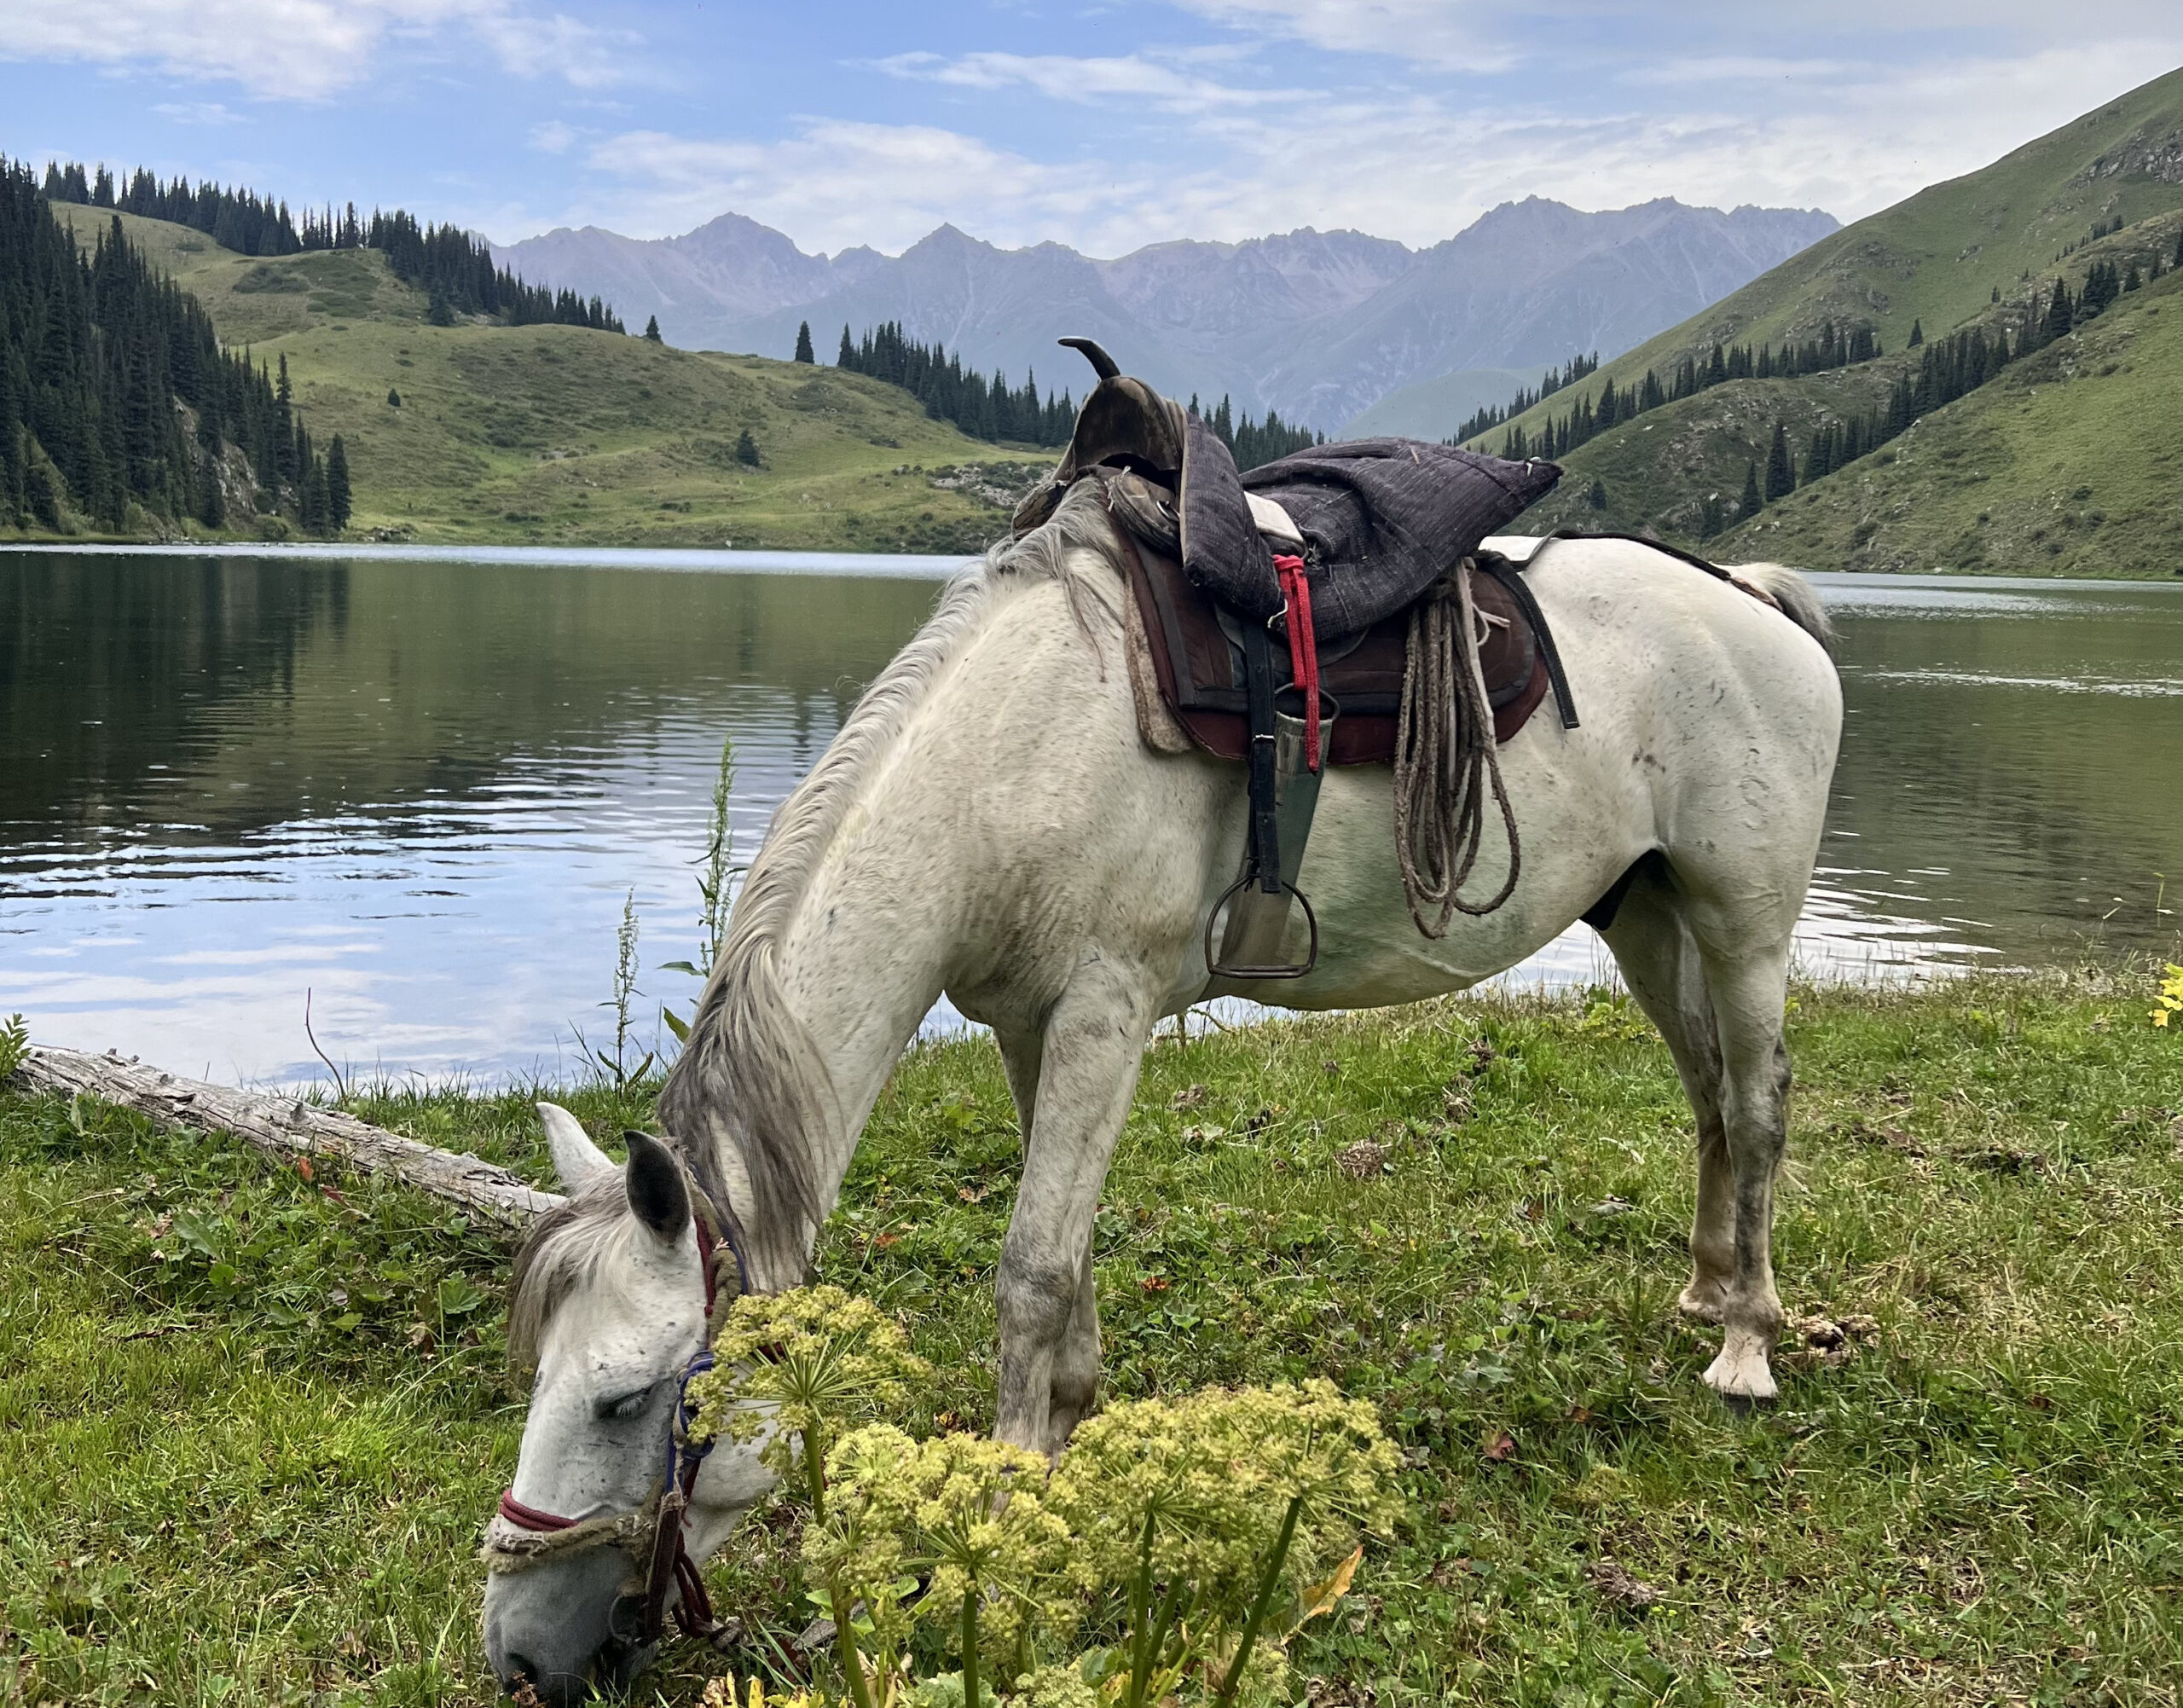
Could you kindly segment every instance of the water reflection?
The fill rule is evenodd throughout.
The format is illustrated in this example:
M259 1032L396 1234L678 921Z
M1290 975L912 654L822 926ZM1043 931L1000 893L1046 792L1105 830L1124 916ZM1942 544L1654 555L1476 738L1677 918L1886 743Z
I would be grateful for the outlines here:
M693 869L721 738L738 746L737 828L745 851L869 679L923 619L952 560L796 559L726 553L0 553L0 1014L20 1007L43 1039L124 1050L214 1076L294 1080L317 1074L301 1024L307 987L320 1039L363 1068L503 1077L573 1070L573 1028L599 1031L620 908L633 889L644 927L646 1017L691 995L691 980L652 970L694 949ZM2065 958L2089 935L2146 948L2171 941L2174 920L2154 913L2157 871L2183 876L2183 725L2166 703L2183 692L2183 588L1829 578L1825 591L1844 629L1848 728L1821 870L1799 944L1813 969L1861 976L1914 966ZM1592 934L1578 926L1518 976L1586 982L1608 965Z

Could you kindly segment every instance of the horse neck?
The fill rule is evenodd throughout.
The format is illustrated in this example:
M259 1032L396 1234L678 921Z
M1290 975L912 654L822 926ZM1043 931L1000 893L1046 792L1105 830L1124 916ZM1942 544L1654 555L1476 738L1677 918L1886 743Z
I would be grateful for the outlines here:
M780 813L743 895L692 1036L660 1097L667 1129L712 1166L712 1178L751 1233L757 1284L771 1289L799 1280L819 1225L832 1208L865 1122L895 1062L943 988L949 958L963 937L970 882L953 826L978 756L950 738L947 709L929 704L944 660L864 730L846 729L804 788ZM979 612L964 611L963 625L946 638L958 640Z

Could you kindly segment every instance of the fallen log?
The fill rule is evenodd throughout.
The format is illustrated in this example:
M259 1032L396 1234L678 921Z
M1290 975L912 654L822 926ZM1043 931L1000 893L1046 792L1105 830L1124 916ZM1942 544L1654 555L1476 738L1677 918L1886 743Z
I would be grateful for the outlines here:
M164 1124L231 1134L284 1161L306 1156L331 1158L365 1172L382 1172L510 1227L520 1229L564 1201L559 1196L533 1188L506 1170L473 1156L433 1147L292 1097L276 1097L177 1076L119 1056L41 1046L29 1049L11 1079L15 1086L61 1095L85 1095L136 1112Z

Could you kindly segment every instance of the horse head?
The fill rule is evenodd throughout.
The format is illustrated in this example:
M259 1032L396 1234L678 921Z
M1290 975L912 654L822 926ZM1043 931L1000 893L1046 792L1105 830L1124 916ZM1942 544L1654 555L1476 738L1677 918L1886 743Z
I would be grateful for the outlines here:
M488 1530L484 1639L494 1671L509 1690L527 1683L543 1703L572 1703L626 1685L651 1661L666 1608L709 1618L694 1566L722 1543L736 1521L774 1480L757 1460L757 1445L724 1441L710 1454L682 1440L677 1424L686 1377L707 1361L708 1211L682 1163L667 1144L639 1132L627 1134L628 1163L617 1166L566 1111L547 1103L538 1106L568 1201L541 1220L517 1258L509 1318L511 1355L536 1372L515 1477Z

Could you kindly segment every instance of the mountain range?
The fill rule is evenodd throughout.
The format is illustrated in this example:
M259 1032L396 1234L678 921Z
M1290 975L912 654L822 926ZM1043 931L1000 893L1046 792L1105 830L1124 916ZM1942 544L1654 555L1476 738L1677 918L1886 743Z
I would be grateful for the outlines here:
M732 212L678 237L639 240L595 227L559 229L493 251L528 280L606 298L633 327L655 315L669 344L785 356L808 321L824 360L845 324L855 332L895 320L915 339L941 342L980 369L1032 370L1081 392L1053 340L1070 333L1097 338L1130 370L1175 395L1230 396L1241 410L1267 410L1318 429L1449 433L1471 408L1576 353L1618 353L1703 309L1838 229L1821 210L1694 208L1668 198L1598 213L1534 197L1497 207L1457 235L1422 250L1351 230L1300 230L1236 243L1172 240L1103 260L1054 242L1005 250L945 224L895 258L859 246L831 257L803 253L785 234Z

